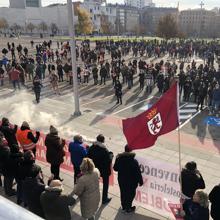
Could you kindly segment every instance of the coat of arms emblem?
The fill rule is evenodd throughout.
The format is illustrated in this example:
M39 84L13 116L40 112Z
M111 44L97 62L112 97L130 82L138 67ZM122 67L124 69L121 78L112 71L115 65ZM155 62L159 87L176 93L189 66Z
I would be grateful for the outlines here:
M160 113L159 112L147 122L147 125L149 130L152 135L157 135L159 133L161 129L163 124L162 125L162 121Z

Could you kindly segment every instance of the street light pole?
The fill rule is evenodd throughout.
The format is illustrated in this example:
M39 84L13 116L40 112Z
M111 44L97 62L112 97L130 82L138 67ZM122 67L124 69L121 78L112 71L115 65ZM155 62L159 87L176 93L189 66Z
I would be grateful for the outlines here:
M79 116L81 115L79 103L79 99L78 84L76 66L76 50L75 35L75 31L74 24L73 19L74 21L74 16L73 12L74 12L72 1L73 0L67 0L68 19L69 31L70 38L71 54L72 67L73 81L74 97L75 109L74 116Z

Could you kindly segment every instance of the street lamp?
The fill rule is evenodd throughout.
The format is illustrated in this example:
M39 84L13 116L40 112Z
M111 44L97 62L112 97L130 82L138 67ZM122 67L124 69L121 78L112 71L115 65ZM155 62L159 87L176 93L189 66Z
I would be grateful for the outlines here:
M77 75L76 66L76 52L75 35L75 29L73 19L74 19L73 8L72 0L67 0L68 17L69 31L70 38L71 54L72 67L73 79L74 98L75 107L75 111L73 115L75 116L79 116L81 115L79 103L78 85Z

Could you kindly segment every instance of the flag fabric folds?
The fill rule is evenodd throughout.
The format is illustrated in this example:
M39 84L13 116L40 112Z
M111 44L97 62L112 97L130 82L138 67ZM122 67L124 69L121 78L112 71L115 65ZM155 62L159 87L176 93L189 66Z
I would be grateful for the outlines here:
M176 81L168 91L164 93L162 97L149 109L146 111L133 118L124 119L122 123L123 123L123 132L127 140L128 145L131 150L148 148L154 145L156 141L159 136L170 132L175 129L179 126L179 102L178 100L179 98L177 93L178 89L178 85Z

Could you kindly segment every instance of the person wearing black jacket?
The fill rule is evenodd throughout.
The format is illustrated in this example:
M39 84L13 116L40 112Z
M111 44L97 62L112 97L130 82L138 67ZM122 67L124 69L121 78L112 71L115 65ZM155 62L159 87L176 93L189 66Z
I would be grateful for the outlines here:
M0 131L4 134L4 136L8 143L8 145L10 148L14 145L18 145L17 139L16 138L17 126L16 124L13 128L12 124L11 126L10 123L8 119L9 118L2 118L2 123L0 127Z
M38 75L36 75L33 80L33 88L35 95L37 104L38 102L39 104L40 100L41 87L42 87L41 81Z
M183 205L184 215L185 213L184 220L209 220L209 208L208 195L200 189L198 189L193 196L193 198L191 199L186 200Z
M118 181L120 189L122 210L123 209L127 213L135 211L136 207L132 205L136 192L136 188L143 185L143 180L138 162L135 158L135 153L132 153L127 145L125 147L125 152L118 155L115 162L113 169L117 172L118 172Z
M106 204L110 202L112 198L108 198L109 178L109 177L111 174L111 166L113 157L113 153L108 150L104 144L105 140L105 137L101 134L99 134L96 139L97 139L97 141L93 143L93 145L89 148L87 156L91 159L92 159L95 165L95 167L99 169L101 177L102 177L103 181L103 189L102 200L102 204Z
M115 88L115 94L117 98L117 103L115 104L119 104L119 101L121 105L122 103L122 86L119 80L116 80L114 88Z
M105 66L103 65L102 65L100 70L100 74L101 80L100 84L101 86L103 82L105 86L106 83L107 71L107 70Z
M194 194L197 189L204 189L205 187L205 183L201 174L197 169L197 166L195 162L193 161L189 162L184 166L186 167L182 169L181 174L182 191L184 195L188 198L192 198Z
M219 220L220 218L220 184L218 185L216 185L212 190L209 195L209 199L211 203L211 216L213 219L214 220Z
M39 216L43 218L44 218L44 213L41 205L40 200L41 193L45 191L45 187L46 187L44 183L41 168L37 165L35 164L31 166L29 172L28 172L26 177L23 181L23 191L25 199L25 201L30 211Z
M9 196L11 196L15 195L15 190L11 187L13 187L13 180L16 179L17 179L18 168L20 164L23 159L23 153L19 151L19 149L18 145L14 145L7 153L2 170L3 171L4 179L4 186L5 194ZM19 188L17 188L18 192L18 194L20 193Z

